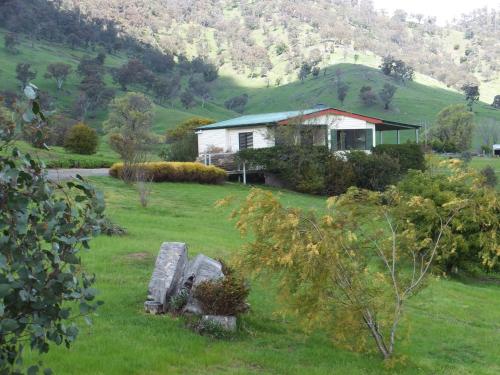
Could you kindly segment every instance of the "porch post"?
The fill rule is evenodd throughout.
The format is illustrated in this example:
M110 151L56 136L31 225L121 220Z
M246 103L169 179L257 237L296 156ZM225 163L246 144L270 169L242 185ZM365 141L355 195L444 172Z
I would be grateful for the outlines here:
M415 130L415 134L416 142L418 145L419 141L419 129L417 128Z
M383 144L383 131L380 131L380 144Z
M399 146L400 142L400 131L398 130L396 130L397 134L397 143Z

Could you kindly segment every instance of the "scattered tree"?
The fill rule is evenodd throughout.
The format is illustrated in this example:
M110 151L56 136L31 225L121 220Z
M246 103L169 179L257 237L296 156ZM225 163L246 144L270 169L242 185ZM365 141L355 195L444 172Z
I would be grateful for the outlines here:
M68 64L62 63L52 63L48 65L46 75L45 73L45 78L52 79L56 80L57 90L61 90L64 83L68 76L71 74L72 70L71 66Z
M384 109L387 110L389 109L389 106L392 100L397 89L397 87L388 83L385 83L383 89L379 91L379 97L380 99L384 105Z
M31 70L31 64L27 63L18 63L16 67L16 78L21 84L22 89L24 89L28 84L28 83L36 78L37 72Z
M362 102L365 106L371 106L377 103L377 96L375 92L373 90L371 86L362 86L360 90L359 96Z
M4 40L4 44L7 51L13 54L16 54L20 52L17 48L17 47L20 43L18 36L16 33L9 32L5 34Z
M248 101L248 96L246 93L241 95L233 97L229 99L224 102L224 105L227 109L232 110L239 113L243 113L246 105Z
M467 83L462 86L462 91L464 92L465 96L465 100L466 100L469 111L472 111L473 105L474 104L479 101L479 97L480 95L479 90L479 86L476 84L471 83Z
M494 98L494 99L491 105L493 105L491 106L497 109L500 109L500 95L496 95Z
M404 61L397 59L390 55L384 57L382 62L379 67L384 74L389 76L390 75L401 81L405 83L408 81L412 81L414 77L414 70L411 66L407 65Z
M348 92L350 86L346 83L342 81L337 84L337 97L338 99L341 103L343 105Z
M311 72L312 68L311 65L305 62L301 65L298 75L299 79L303 82Z
M180 97L181 102L184 108L188 109L192 107L196 104L194 96L191 92L190 90L184 90Z

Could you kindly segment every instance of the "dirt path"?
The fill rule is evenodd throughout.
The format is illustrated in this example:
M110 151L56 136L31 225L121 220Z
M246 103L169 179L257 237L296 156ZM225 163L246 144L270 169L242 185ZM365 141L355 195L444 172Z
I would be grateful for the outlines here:
M48 178L52 180L57 181L66 180L74 178L78 174L83 177L87 177L108 176L108 168L90 169L81 169L75 168L77 169L48 169Z

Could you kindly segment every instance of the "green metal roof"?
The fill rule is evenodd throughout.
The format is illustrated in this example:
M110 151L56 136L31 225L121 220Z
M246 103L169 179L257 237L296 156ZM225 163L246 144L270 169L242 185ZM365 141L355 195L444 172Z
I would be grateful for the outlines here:
M259 114L251 115L247 115L211 124L200 127L195 130L205 130L223 128L238 127L249 126L247 125L268 124L273 123L281 121L300 116L322 111L326 108L314 108L316 109L311 109L292 111Z

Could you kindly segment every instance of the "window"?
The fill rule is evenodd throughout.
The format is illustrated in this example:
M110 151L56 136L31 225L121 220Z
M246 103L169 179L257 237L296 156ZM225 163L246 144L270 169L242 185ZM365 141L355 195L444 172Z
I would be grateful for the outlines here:
M351 129L347 130L332 130L332 150L337 150L341 151L348 150L370 150L373 145L373 136L372 129Z
M253 132L242 132L244 133L239 133L239 149L241 150L251 148L253 148Z

